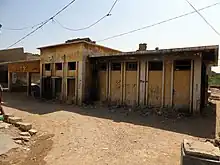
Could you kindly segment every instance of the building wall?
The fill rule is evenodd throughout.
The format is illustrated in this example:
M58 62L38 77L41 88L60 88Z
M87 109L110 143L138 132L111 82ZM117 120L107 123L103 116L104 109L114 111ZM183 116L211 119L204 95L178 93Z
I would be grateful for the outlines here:
M24 54L24 52L23 48L14 48L16 49L12 49L0 50L0 62L9 62L21 60L26 60L26 54Z
M42 78L50 76L53 77L62 77L62 90L60 99L64 101L73 102L79 104L81 104L90 97L90 90L92 81L91 64L88 59L88 55L95 53L99 54L104 52L109 53L112 49L107 48L93 44L88 44L83 42L81 43L77 43L47 48L41 49L41 57L40 55L41 63L41 72ZM76 62L76 71L68 71L68 62ZM62 70L56 71L55 68L55 63L62 63ZM51 64L52 70L47 72L45 69L45 64ZM73 86L75 86L74 91L75 89L75 93L73 96ZM74 81L70 81L69 79L74 79ZM71 94L68 92L71 91Z
M93 65L89 59L88 56L91 55L101 55L99 54L106 55L115 53L119 53L121 51L116 50L106 47L94 44L83 43L83 57L83 65L82 67L85 72L83 72L82 78L84 81L82 82L84 87L84 92L82 93L83 95L84 101L91 98L91 91L93 78L95 75L92 74L92 69Z
M61 100L66 100L70 99L70 101L79 102L81 102L81 99L80 94L81 96L82 82L81 78L82 77L77 74L82 72L81 68L83 57L82 48L82 44L78 43L74 44L47 48L41 50L41 54L40 56L41 62L40 67L41 65L41 80L43 76L44 77L61 77L62 79L62 90L61 94L59 98ZM68 84L68 77L74 78L76 80L74 81L76 92L73 98L72 94L68 98L68 87L71 87L70 91L72 88L73 84L70 84L70 80ZM70 71L68 68L68 62L76 62L76 69ZM55 65L56 67L56 63L61 63L62 65L62 70L56 70ZM51 70L46 72L45 68L45 64L50 64L51 66ZM51 90L55 90L55 86L51 88L53 89ZM54 78L50 81L55 81ZM55 85L55 82L51 83Z
M100 101L107 100L115 104L138 105L145 105L157 107L173 107L177 109L182 109L191 111L196 112L200 110L199 103L201 92L200 93L201 79L201 56L188 56L186 57L182 56L169 55L161 58L156 61L161 61L163 64L162 69L158 70L150 70L150 62L154 61L154 58L148 57L141 59L136 58L136 62L138 63L137 71L127 71L125 66L128 60L119 57L116 61L121 63L121 71L112 71L111 64L115 61L106 59L107 63L106 71L99 71L100 92ZM189 62L191 67L186 70L175 70L174 65L176 60L185 60L186 58Z

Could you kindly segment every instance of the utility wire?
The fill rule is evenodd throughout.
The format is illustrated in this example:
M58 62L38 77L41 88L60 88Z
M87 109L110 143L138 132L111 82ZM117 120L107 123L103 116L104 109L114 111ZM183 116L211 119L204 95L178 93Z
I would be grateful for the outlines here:
M196 13L197 11L201 11L212 7L220 4L220 2L213 4L199 9L196 11L189 12L175 17L167 19L167 20L162 21L149 25L136 29L126 32L119 34L109 37L108 37L104 39L98 40L95 42L100 42L108 40L119 37L126 35L142 30L150 28L158 25L172 21L186 16Z
M210 26L215 33L220 36L220 33L213 27L215 26L212 26L200 12L191 4L193 3L191 3L187 0L186 1L195 11L196 12L197 12L200 17L205 21L208 26Z
M119 0L115 0L115 1L110 9L107 14L102 17L101 18L90 25L82 28L74 29L67 27L63 25L57 20L54 21L57 23L63 28L67 30L74 31L79 31L88 29L94 26L100 22L104 19L109 16L111 16L111 13L115 6L118 1Z
M67 8L77 0L73 0L70 2L55 14L51 17L45 21L41 23L38 27L23 37L18 40L14 43L10 45L7 49L15 45L29 36L34 33L38 30L40 29L50 21L53 20L53 19Z
M43 22L36 24L32 26L28 26L19 28L14 28L6 27L2 25L1 29L6 30L16 31L20 31L28 29L32 29L36 27L37 26L41 25Z

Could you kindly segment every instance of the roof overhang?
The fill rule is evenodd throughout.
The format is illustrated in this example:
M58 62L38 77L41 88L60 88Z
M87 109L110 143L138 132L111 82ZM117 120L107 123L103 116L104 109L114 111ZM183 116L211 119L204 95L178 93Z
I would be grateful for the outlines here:
M183 53L183 57L184 55L184 53L192 52L195 53L210 53L207 55L211 56L209 55L213 56L212 60L209 61L211 61L213 65L218 65L218 59L219 45L212 45L208 46L201 46L193 47L175 48L166 49L152 50L141 51L125 52L113 54L97 54L89 55L90 58L97 58L114 57L132 56L134 56L139 55L137 56L152 55L163 55L168 54Z
M121 56L136 55L140 55L157 54L163 54L172 53L189 52L194 52L211 51L215 51L217 54L215 55L218 55L218 52L219 46L217 45L213 45L211 46L207 46L193 47L177 48L165 49L153 50L139 51L125 52L113 54L104 54L106 55L100 54L91 55L88 57L93 58L101 57L114 56Z
M22 60L16 61L4 62L0 62L0 65L5 65L12 64L21 63L28 62L26 63L30 62L34 62L39 61L40 62L39 58L38 60Z
M37 48L38 49L42 50L45 49L57 47L59 47L63 46L76 44L83 43L91 45L100 47L111 50L119 52L121 52L121 51L111 48L104 46L94 43L82 40L78 41L77 41L65 43L57 44L45 46Z

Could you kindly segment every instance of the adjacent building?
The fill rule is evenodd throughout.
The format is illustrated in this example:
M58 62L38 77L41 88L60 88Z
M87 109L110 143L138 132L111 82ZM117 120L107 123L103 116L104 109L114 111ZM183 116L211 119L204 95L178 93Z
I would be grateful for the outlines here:
M19 48L15 48L11 49L0 50L0 83L3 87L7 88L8 87L10 91L20 91L22 92L27 91L29 85L30 87L31 82L36 82L40 80L40 75L38 70L39 68L39 62L40 56L36 54L26 53L25 53L23 48Z
M139 50L132 52L123 52L123 53L91 55L89 57L90 61L94 61L99 66L96 78L92 81L97 81L96 86L92 87L97 89L99 98L102 101L107 101L115 104L138 105L143 105L151 107L170 107L196 113L206 105L208 98L208 74L211 66L217 66L219 46L216 45L212 46L192 47L169 49L161 49L157 48L154 50L147 50L147 44L140 44Z
M60 44L47 46L39 48L41 53L41 61L40 65L41 69L41 97L48 99L55 99L70 103L79 104L79 105L89 100L92 96L92 87L94 76L92 73L92 64L89 58L89 55L96 54L110 54L119 53L119 51L106 47L99 45L92 41L88 38L79 39L69 40L64 43Z

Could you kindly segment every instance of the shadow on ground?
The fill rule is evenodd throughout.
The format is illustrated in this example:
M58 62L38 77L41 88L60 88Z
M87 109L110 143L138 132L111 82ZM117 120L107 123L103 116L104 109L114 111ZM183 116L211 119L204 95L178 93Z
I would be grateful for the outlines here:
M115 109L113 112L107 108L95 108L89 107L83 108L75 107L72 105L63 105L49 102L45 102L26 97L24 95L15 93L4 93L4 102L5 100L4 106L14 108L31 113L36 114L42 115L59 111L66 111L94 117L108 119L112 120L116 122L122 122L131 123L136 125L147 126L165 130L188 135L205 138L215 138L216 116L215 111L215 105L204 110L205 114L200 116L194 117L184 117L178 120L174 118L170 119L167 119L162 116L152 115L145 116L141 116L137 113L134 112L128 113L119 109Z

